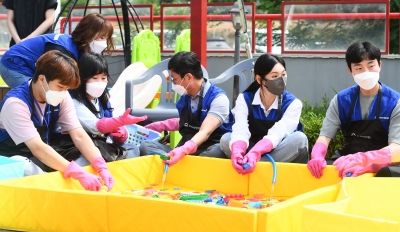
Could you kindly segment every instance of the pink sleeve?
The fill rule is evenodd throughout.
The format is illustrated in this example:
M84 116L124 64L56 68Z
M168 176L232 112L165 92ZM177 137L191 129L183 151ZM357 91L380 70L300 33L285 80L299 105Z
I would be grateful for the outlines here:
M28 106L20 99L11 97L12 98L7 99L0 113L0 116L2 123L3 128L6 129L10 136L17 145L23 142L25 142L35 137L39 137L40 136L31 119L31 113Z
M67 93L67 94L63 101L60 104L60 109L58 123L60 125L61 129L62 132L66 132L77 128L82 128L82 127L77 116L72 99L68 92Z

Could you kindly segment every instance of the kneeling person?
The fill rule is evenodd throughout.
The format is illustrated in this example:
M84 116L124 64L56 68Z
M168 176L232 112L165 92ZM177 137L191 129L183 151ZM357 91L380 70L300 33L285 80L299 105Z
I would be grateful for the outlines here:
M153 152L169 152L166 156L172 156L171 160L165 161L171 165L176 163L184 156L188 154L210 157L225 158L224 153L220 150L219 141L221 136L225 133L231 131L231 127L233 123L233 116L230 111L229 100L225 92L213 84L203 76L200 62L196 54L192 52L179 52L172 57L168 64L168 68L171 73L172 87L181 97L176 106L179 112L179 118L175 118L153 123L145 127L159 132L166 130L171 131L179 130L182 138L175 149L171 150L168 146L152 141L144 141L139 147L141 155L147 155Z
M234 109L235 123L233 126L233 132L225 134L221 139L221 148L231 160L234 168L239 174L247 174L253 172L258 161L268 161L268 157L264 155L269 152L275 161L283 162L306 163L308 159L308 141L306 136L302 131L302 126L300 122L300 116L302 108L302 102L292 94L285 90L287 78L286 68L284 60L275 55L263 54L257 60L254 66L255 80L243 93L239 95ZM249 168L242 167L246 163L250 164Z
M98 191L101 187L101 178L109 189L113 188L114 180L108 169L104 160L86 132L82 128L77 117L71 98L67 91L68 88L76 88L81 83L76 62L71 58L58 51L49 51L40 57L36 64L36 71L32 80L27 81L8 92L4 99L0 104L0 154L9 157L15 156L24 157L26 174L38 174L51 169L63 172L65 178L71 177L78 180L86 190ZM87 172L74 162L70 162L63 157L50 146L54 126L57 122L61 126L62 132L70 134L74 143L79 150L91 163L93 167L101 177ZM34 172L28 173L29 169Z

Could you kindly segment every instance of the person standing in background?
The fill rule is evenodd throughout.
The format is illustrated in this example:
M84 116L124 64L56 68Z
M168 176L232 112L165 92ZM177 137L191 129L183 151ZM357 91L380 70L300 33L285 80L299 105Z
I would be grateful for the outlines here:
M28 0L30 1L22 0L4 0L3 5L7 10L7 26L12 37L9 46L11 47L16 44L24 40L40 35L53 32L53 28L51 27L54 23L55 11L58 5L57 0Z
M114 49L112 37L114 30L113 25L105 17L98 13L90 13L83 17L70 35L64 34L46 34L25 40L8 49L2 56L0 62L0 73L5 83L11 88L16 87L33 77L36 67L35 65L39 57L48 51L57 50L67 55L77 61L81 55L87 52L101 53L104 51L111 54Z

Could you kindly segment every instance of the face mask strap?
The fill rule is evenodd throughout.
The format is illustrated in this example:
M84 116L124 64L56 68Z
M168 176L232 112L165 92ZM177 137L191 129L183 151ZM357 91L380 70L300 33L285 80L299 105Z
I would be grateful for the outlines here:
M48 87L48 91L52 90L50 89L47 81L46 79L45 79L47 87Z
M181 85L186 76L186 74L183 79L182 77L181 83L178 85Z
M47 82L46 78L44 78L47 86L48 87L48 92L50 90L49 86ZM44 92L46 93L47 91L43 89L45 88L43 86L41 83L41 86Z

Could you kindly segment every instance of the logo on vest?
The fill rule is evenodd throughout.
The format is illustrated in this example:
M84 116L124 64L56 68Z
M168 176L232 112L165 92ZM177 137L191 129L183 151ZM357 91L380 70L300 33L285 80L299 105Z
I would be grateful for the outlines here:
M187 127L188 127L195 130L199 130L201 128L199 127L194 126L187 124L189 123L184 123L184 126Z
M351 136L354 137L362 138L367 139L371 139L371 137L369 136L357 135L354 133L352 133Z

